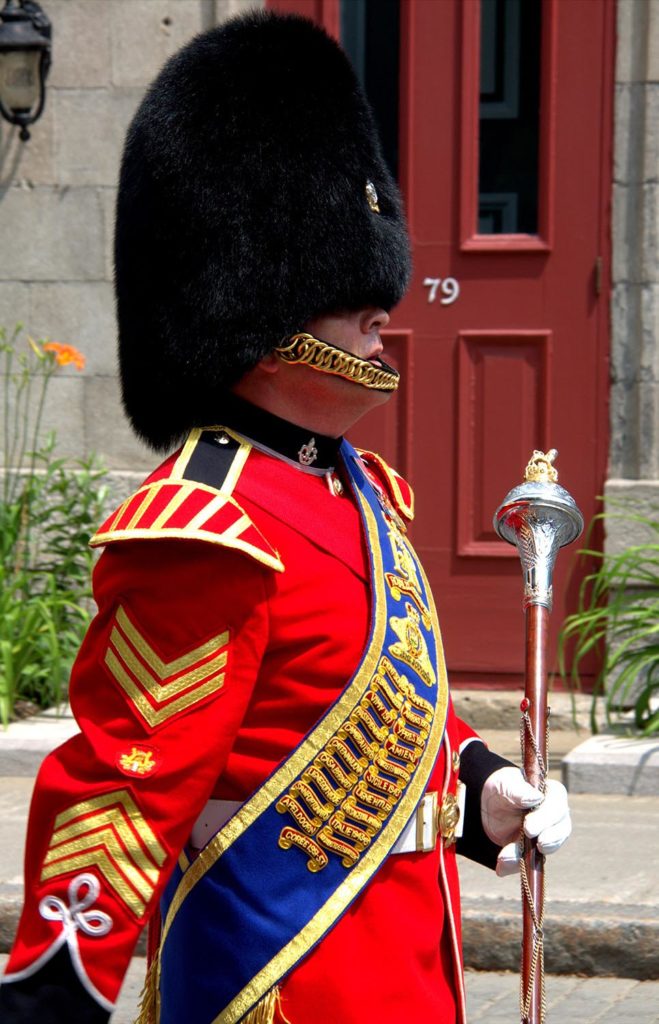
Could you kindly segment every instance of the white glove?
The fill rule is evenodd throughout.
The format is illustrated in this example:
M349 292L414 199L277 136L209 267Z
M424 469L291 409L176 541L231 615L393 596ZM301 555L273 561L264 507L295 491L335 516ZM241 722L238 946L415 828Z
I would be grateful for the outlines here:
M484 783L481 795L481 816L484 829L491 840L502 848L497 860L496 872L500 877L517 871L522 850L517 841L523 820L525 834L531 838L536 838L539 852L546 855L553 853L564 843L571 833L571 822L566 789L559 781L547 780L544 798L542 793L526 781L518 768L511 766L496 770Z

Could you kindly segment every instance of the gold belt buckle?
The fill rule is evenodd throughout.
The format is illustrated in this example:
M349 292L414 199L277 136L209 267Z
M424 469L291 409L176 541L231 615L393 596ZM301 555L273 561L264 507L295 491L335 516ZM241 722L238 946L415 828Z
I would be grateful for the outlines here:
M450 846L456 841L456 831L460 818L460 807L456 795L452 793L445 793L438 815L438 830L444 841L445 846Z
M435 849L438 835L442 836L445 846L451 846L456 840L456 831L460 818L460 807L456 795L451 793L445 794L440 807L437 792L427 792L422 799L416 811L416 852L428 852Z

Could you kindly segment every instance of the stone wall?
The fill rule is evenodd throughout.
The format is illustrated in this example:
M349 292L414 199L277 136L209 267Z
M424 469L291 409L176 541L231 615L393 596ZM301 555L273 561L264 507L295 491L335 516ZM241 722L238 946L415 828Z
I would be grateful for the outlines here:
M249 7L262 6L262 0L40 0L53 25L53 61L48 83L46 107L27 144L19 140L18 131L2 121L0 140L0 324L10 328L21 320L33 335L76 345L88 358L83 374L66 367L52 381L45 421L58 432L60 451L73 457L97 450L111 469L151 467L154 457L133 438L121 409L116 369L116 339L112 285L112 235L118 168L125 131L145 89L167 58L193 35Z
M641 511L659 507L659 0L618 0L613 205L613 281L611 349L611 443L607 500L631 497ZM638 539L629 524L610 522L606 549L618 550Z

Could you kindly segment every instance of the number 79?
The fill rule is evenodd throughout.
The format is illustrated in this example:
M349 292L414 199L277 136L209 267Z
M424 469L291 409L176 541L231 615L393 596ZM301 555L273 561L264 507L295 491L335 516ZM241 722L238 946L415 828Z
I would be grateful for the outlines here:
M445 305L449 305L456 301L460 293L460 287L458 281L452 277L448 277L443 279L426 277L423 282L424 287L429 287L428 300L429 304L435 302L438 289L441 293L440 304Z

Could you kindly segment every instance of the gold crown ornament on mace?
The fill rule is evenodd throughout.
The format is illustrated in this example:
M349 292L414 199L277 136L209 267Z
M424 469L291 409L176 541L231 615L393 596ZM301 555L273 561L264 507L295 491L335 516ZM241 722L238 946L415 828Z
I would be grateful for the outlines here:
M552 574L559 549L575 540L583 530L583 517L570 493L557 483L557 472L553 465L558 451L552 449L546 453L535 450L526 468L524 482L510 490L494 515L493 525L500 537L517 547L521 562L524 585L523 605L526 615L525 695L521 703L520 733L524 770L529 783L544 792L547 769L547 741L549 714L547 703L547 649L549 618L552 606ZM537 851L535 839L531 840L522 831L523 857L520 863L523 912L523 931L520 1000L520 1024L543 1024L546 1014L544 980L544 856Z

